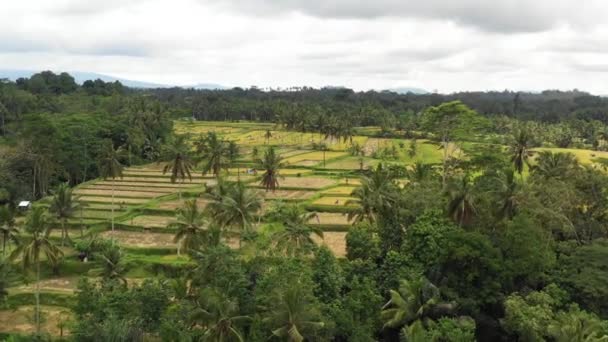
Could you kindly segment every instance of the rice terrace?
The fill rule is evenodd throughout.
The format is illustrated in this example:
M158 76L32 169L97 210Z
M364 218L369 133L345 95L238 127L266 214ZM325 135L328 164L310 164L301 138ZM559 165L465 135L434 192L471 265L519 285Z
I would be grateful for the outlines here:
M608 1L539 0L365 1L325 0L230 0L134 1L23 0L3 2L0 21L0 342L29 342L608 342L608 48Z

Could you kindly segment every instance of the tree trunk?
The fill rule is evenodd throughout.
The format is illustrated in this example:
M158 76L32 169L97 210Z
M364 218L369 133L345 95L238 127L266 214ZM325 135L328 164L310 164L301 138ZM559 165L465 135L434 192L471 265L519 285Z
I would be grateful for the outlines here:
M67 232L66 233L65 226L65 219L63 218L62 217L61 222L62 240L61 245L63 248L65 240Z
M37 260L36 283L36 294L35 292L36 310L35 316L36 324L36 330L37 334L40 334L40 298L39 300L40 294L40 262L41 261Z
M447 177L447 167L448 149L448 145L449 141L446 136L443 139L444 148L443 159L443 168L442 183L444 187L446 185Z
M5 233L3 237L3 256L5 256L5 252L6 244L7 234Z
M114 194L115 182L115 178L113 178L112 180L112 184L111 203L111 229L113 235L114 229Z

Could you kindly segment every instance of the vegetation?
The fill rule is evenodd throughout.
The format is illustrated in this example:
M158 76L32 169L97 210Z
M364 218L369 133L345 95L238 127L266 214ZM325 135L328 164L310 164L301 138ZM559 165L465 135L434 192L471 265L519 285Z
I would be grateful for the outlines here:
M359 93L340 88L263 91L254 88L207 91L176 89L137 90L95 79L78 86L69 75L44 72L25 80L0 82L0 226L6 258L0 262L0 296L6 308L0 311L0 329L14 340L57 339L80 341L477 341L602 341L608 339L608 200L606 100L580 92L431 94ZM34 319L17 332L15 314L34 311ZM17 206L22 199L34 201L32 208ZM73 228L87 226L81 237L74 234Z

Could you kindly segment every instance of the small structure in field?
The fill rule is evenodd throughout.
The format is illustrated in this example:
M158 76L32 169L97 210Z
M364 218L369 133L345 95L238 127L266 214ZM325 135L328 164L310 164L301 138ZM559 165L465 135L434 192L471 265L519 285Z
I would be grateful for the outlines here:
M17 208L21 211L26 211L30 209L32 205L30 201L20 201L18 204Z

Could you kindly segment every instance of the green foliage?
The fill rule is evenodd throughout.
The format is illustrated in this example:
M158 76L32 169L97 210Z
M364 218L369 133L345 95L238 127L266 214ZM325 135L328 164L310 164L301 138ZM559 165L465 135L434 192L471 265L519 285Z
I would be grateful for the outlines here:
M346 235L346 255L349 260L361 259L368 260L375 260L380 254L379 242L373 231L371 226L363 224L358 224L349 229Z
M329 303L337 300L340 296L344 281L341 268L332 252L328 248L323 246L315 252L315 258L312 264L313 274L312 276L316 286L314 293L319 300L324 303Z

